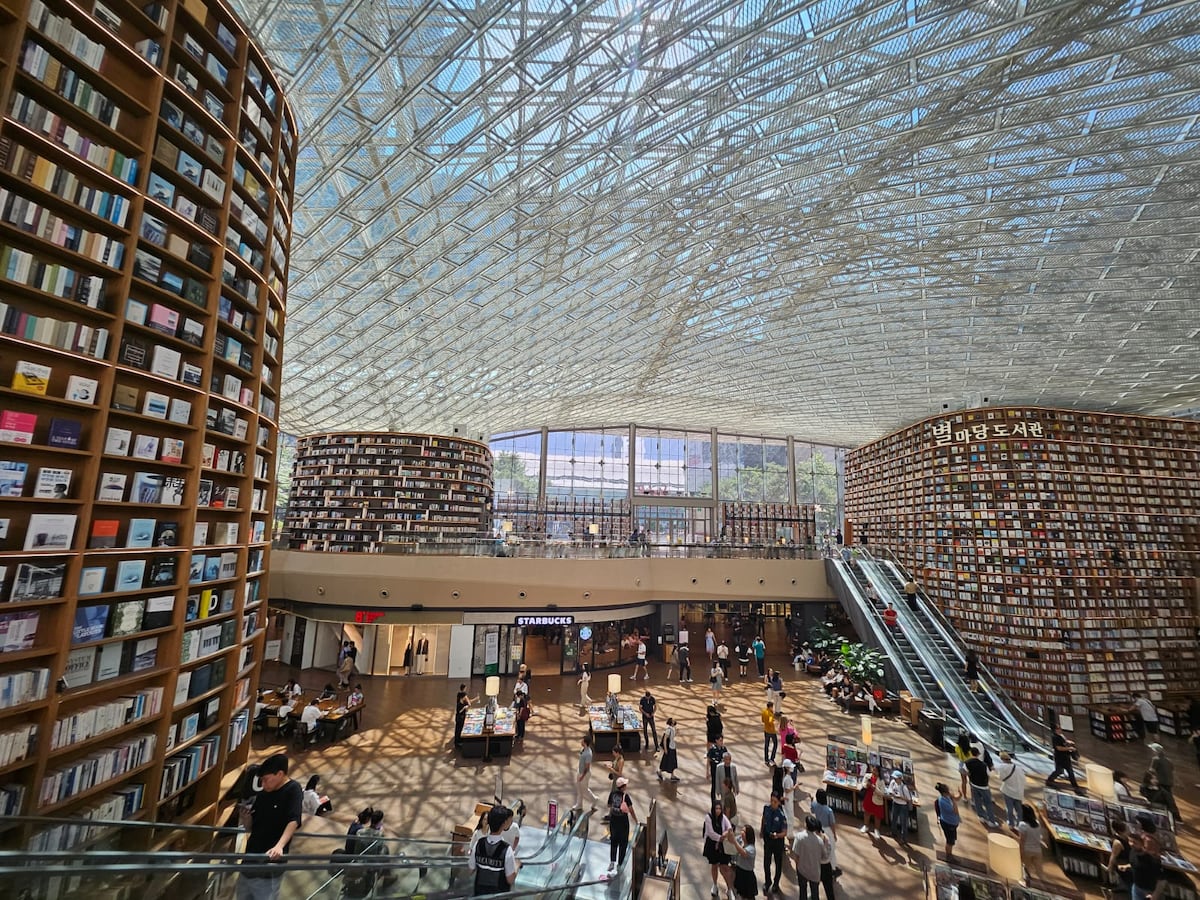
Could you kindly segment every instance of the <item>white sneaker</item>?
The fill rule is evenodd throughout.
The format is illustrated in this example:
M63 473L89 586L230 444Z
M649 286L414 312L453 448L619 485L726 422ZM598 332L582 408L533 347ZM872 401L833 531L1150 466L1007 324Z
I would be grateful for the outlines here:
M871 833L872 838L878 840L882 838L878 830L872 830Z
M864 835L868 834L869 828L865 825L859 829L860 833Z
M616 872L617 866L616 862L610 862L608 869L608 874L612 874Z

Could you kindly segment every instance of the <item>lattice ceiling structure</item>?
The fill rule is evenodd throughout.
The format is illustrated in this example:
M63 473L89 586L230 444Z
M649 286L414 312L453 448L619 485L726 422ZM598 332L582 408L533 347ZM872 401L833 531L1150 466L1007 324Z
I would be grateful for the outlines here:
M289 293L283 426L297 433L352 427L441 431L459 423L485 434L527 426L627 422L691 425L855 444L969 398L1159 413L1200 405L1200 2L885 2L720 0L673 2L242 0L241 12L283 78L302 133Z

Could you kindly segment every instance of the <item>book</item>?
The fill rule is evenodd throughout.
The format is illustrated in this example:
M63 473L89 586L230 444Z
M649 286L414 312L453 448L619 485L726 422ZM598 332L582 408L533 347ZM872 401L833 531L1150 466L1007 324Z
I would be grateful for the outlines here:
M88 547L94 549L110 548L116 546L117 538L120 522L114 519L94 519L92 525Z
M132 454L133 458L152 460L157 457L160 440L157 436L140 434L135 437L133 444Z
M88 647L75 650L69 653L63 675L63 680L67 688L78 688L93 683L96 658L96 648Z
M150 373L174 380L178 379L180 366L182 359L180 351L157 344L153 349L151 354ZM163 418L166 414L166 408L164 404Z
M138 632L141 628L144 605L141 599L118 602L113 608L111 617L110 636L126 636Z
M143 617L142 626L145 631L169 626L172 620L175 606L175 599L173 595L166 595L147 598Z
M71 449L79 449L82 430L82 422L72 419L52 417L50 421L47 442L47 446Z
M127 476L123 473L106 472L101 475L97 497L97 501L120 502L124 501Z
M85 566L81 572L78 593L83 596L103 593L107 572L106 566Z
M170 206L175 196L175 189L172 183L156 173L151 171L148 182L148 193L150 197L165 206Z
M209 556L205 558L204 581L208 581L217 580L220 576L220 556ZM208 615L205 611L202 615Z
M137 388L129 385L117 384L114 387L112 405L115 409L127 411L137 411L139 399L140 394Z
M68 379L66 399L83 403L94 404L98 393L98 383L96 379L71 374Z
M149 310L148 305L133 298L128 298L126 302L125 311L125 316L126 320L139 325L145 325L147 321Z
M180 335L181 339L196 346L202 346L204 341L204 324L194 319L185 317Z
M140 234L143 239L160 247L165 245L168 232L166 224L162 221L148 214L143 214L141 221Z
M125 546L129 548L143 548L152 546L156 520L152 518L132 518L129 522Z
M176 172L199 188L201 182L203 168L197 160L184 151L179 151L175 167Z
M160 453L160 459L165 462L178 463L182 461L185 445L183 440L176 438L163 438Z
M150 569L148 584L157 587L164 587L174 585L176 578L177 561L175 556L159 556L153 562Z
M180 380L185 384L193 386L200 386L202 382L202 371L201 367L190 362L184 361L181 365Z
M167 505L182 505L186 483L183 477L168 476L163 479L160 503Z
M163 394L147 390L142 411L144 415L161 419L165 419L167 415L169 404L169 398Z
M188 580L189 584L201 583L204 579L205 555L201 553L193 553L190 558Z
M146 559L122 559L118 564L116 578L115 590L119 592L137 590L142 587L145 575Z
M169 407L168 420L175 423L189 425L191 416L191 402L173 397Z
M122 646L120 642L115 642L102 645L97 649L97 658L95 680L102 681L117 677L121 674Z
M43 599L52 599L62 596L66 569L66 563L40 564L22 563L17 566L9 598L10 601Z
M213 505L213 482L208 479L200 479L197 500L198 507L209 507Z
M107 430L103 454L125 457L129 455L132 439L132 434L131 430L109 426Z
M35 498L48 499L67 499L68 497L73 470L60 468L42 467L39 471L33 495Z
M153 329L169 336L175 336L181 317L177 311L158 303L150 305L146 324Z
M24 611L19 613L0 615L0 652L9 653L33 649L37 635L37 629L40 616L39 611ZM7 753L0 753L0 758L8 758ZM0 750L5 746L0 742Z
M28 468L28 464L24 462L11 460L0 460L0 497L19 497L23 496L25 480Z
M77 607L72 631L71 644L77 644L92 642L103 639L106 635L106 629L110 608L106 605L98 606L83 606Z
M179 525L175 522L158 522L155 527L154 540L154 546L159 547L173 547L178 546L179 540Z
M77 515L33 514L30 518L26 533L24 551L70 550L73 541Z
M132 658L128 663L128 670L132 672L142 671L153 668L157 663L158 637L150 637L128 643L127 647L131 648Z
M2 410L0 414L0 442L4 441L23 444L32 444L37 422L37 415L30 413L26 413L10 410Z
M194 526L193 533L193 546L204 546L208 543L209 523L206 521L197 521Z
M16 363L11 383L11 387L16 390L41 395L46 395L48 388L52 367L21 360Z
M158 473L148 472L136 472L133 477L129 498L129 502L145 504L158 504L161 500L164 476Z

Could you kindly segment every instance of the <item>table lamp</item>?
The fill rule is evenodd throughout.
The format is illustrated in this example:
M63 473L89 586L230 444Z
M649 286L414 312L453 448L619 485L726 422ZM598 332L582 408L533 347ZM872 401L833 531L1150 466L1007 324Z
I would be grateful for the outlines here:
M1114 774L1112 770L1098 764L1088 763L1085 768L1088 790L1096 793L1105 798L1115 798Z
M1018 881L1022 880L1023 872L1019 844L1014 838L998 833L989 833L988 838L988 860L990 870L999 878L1010 881Z
M500 680L499 676L488 676L485 681L485 695L489 697L497 697L500 691Z
M861 738L863 743L869 746L873 741L873 723L871 715L864 715L860 717L861 729Z
M608 692L615 694L619 694L621 690L621 675L617 673L608 674Z

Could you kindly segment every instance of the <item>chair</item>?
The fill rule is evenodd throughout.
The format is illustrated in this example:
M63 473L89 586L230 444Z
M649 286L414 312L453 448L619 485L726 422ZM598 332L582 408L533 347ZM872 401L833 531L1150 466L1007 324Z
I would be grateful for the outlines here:
M295 726L293 746L297 749L304 749L311 745L316 744L320 733L320 723L311 728L303 723L299 723Z
M263 733L278 739L284 736L283 732L286 722L286 720L277 715L267 715L265 717L262 729Z

